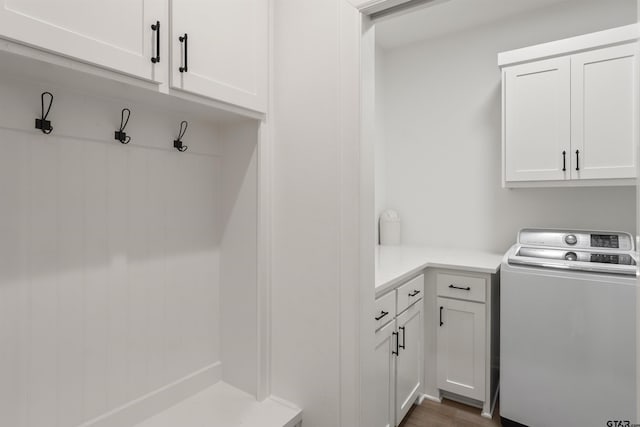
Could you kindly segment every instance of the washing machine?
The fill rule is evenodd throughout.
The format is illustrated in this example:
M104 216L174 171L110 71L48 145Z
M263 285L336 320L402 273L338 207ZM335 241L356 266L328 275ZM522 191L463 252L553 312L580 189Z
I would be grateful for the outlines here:
M639 422L636 407L638 396L636 388L636 279L638 256L635 250L633 237L628 233L604 231L524 229L519 232L517 243L505 254L501 267L500 326L500 413L504 426L554 427L628 425Z

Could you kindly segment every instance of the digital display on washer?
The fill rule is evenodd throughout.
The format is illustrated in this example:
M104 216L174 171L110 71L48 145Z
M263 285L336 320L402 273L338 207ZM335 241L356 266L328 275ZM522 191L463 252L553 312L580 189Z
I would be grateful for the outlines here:
M620 263L619 256L620 255L608 254L591 254L591 262L601 263L614 264L618 264Z
M618 235L591 234L591 247L608 248L619 248L619 242Z

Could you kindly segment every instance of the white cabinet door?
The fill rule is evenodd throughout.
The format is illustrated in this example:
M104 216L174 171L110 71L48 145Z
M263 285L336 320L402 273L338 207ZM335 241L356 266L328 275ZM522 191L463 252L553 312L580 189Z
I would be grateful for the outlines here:
M373 427L394 427L395 389L395 354L397 341L396 338L396 324L395 319L375 334L375 346L371 373L374 377L372 383L375 384L375 389L368 396L375 401L371 406L374 410L366 416L369 417L369 424Z
M504 81L505 161L506 165L505 174L505 181L532 181L563 180L570 177L570 61L568 57L550 59L504 68Z
M186 91L242 107L262 112L266 111L268 28L268 0L182 0L171 2L172 33L171 38L172 59L171 76L171 86ZM186 42L183 38L187 34Z
M571 58L572 112L572 164L571 173L572 179L631 178L636 177L636 146L638 121L637 44L628 44L575 54Z
M397 323L399 347L398 355L396 359L396 424L400 424L420 393L422 386L424 329L423 308L423 301L419 300L397 318Z
M156 67L166 66L166 59L161 57L161 62L157 64L152 63L151 58L155 56L156 42L155 32L150 27L157 21L161 21L161 35L166 35L168 28L166 3L160 0L67 0L44 1L31 0L0 0L0 37L113 70L150 80L155 80Z
M481 303L463 301L446 298L437 298L439 320L437 334L437 382L440 389L481 401L485 401L485 305Z

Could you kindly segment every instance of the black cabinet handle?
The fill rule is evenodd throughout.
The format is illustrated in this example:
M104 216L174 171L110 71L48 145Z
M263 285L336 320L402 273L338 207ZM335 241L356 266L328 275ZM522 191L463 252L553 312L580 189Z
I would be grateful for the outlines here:
M399 348L404 349L405 349L406 337L405 327L400 327L397 329L402 330L402 339L403 337L402 345L399 345Z
M413 292L408 294L409 297L413 297L417 296L420 292L420 290L414 290Z
M376 317L375 318L376 321L379 321L380 320L389 314L389 312L381 311L381 312L380 316Z
M179 71L182 73L184 72L188 72L188 36L186 32L184 35L179 37L179 41L184 44L184 66L179 67Z
M450 283L449 288L462 290L469 291L471 290L471 288L467 286L468 287L459 287L452 284L451 285Z
M160 62L160 37L161 39L160 32L160 22L156 20L156 24L151 25L151 29L156 32L156 56L151 58L151 62L155 64Z
M562 170L563 172L566 171L566 151L564 151L562 152L563 158L563 166Z
M396 332L392 332L392 336L395 336L396 338L396 346L395 344L396 349L394 352L392 349L392 355L396 355L396 357L399 353L399 344L398 340L399 334Z
M442 318L443 306L440 306L440 326L444 326L442 325L444 324Z
M579 171L580 170L579 165L579 150L576 150L576 171Z

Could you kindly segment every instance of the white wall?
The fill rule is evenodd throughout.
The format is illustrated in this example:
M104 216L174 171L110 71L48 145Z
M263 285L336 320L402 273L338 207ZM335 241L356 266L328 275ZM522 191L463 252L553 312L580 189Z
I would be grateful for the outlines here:
M514 241L518 229L525 226L617 229L635 233L635 188L501 189L500 177L501 124L500 111L500 72L497 66L497 53L503 51L636 22L636 4L635 0L594 1L574 0L460 33L420 42L384 52L382 65L386 186L378 193L382 206L398 209L403 221L403 243L460 248L473 248L504 252Z
M115 99L98 98L66 88L3 76L0 80L0 274L0 425L10 427L71 427L107 414L96 426L130 425L133 418L161 409L154 404L169 405L220 377L221 346L220 341L220 251L223 232L229 227L224 245L235 250L254 247L254 253L241 254L245 277L226 267L225 292L238 281L244 286L249 307L255 299L255 229L237 230L248 222L255 227L255 164L250 141L252 128L225 131L226 138L239 140L240 146L226 150L215 125L195 118ZM50 117L55 131L49 136L34 129L34 118L40 115L40 92L50 90L56 95ZM124 105L133 111L126 131L134 138L127 146L112 139ZM160 391L173 390L155 403L144 405L133 417L117 416L118 410ZM184 141L190 150L179 154L172 146L182 119L190 121ZM228 377L250 390L256 386L232 373ZM229 206L222 209L224 180L232 183L224 191ZM233 250L222 258L235 267ZM180 386L171 383L191 377ZM254 349L250 369L256 365ZM253 232L253 241L245 236Z
M274 2L272 87L273 105L270 116L273 128L272 233L271 338L271 388L273 394L293 402L303 408L304 427L351 427L359 425L358 365L359 283L359 115L358 103L360 80L358 63L359 13L345 0L281 0Z

